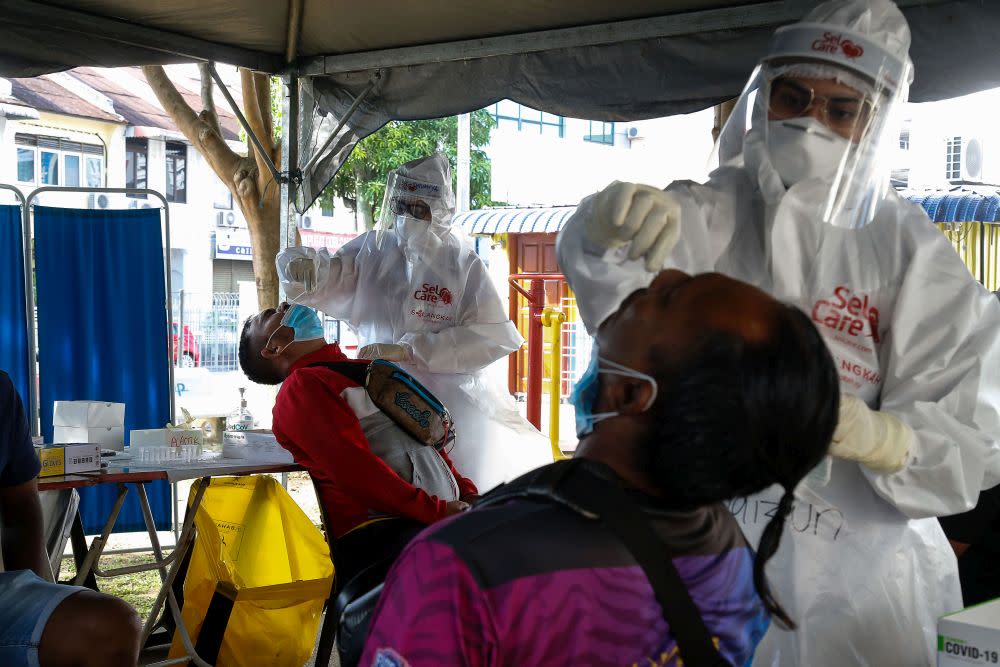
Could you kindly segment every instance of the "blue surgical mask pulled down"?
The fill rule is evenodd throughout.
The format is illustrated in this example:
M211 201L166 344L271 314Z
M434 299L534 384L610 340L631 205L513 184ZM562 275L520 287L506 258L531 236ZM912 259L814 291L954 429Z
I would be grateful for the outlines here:
M298 304L292 304L282 317L281 325L293 330L293 342L300 342L324 338L323 326L318 314L314 309ZM269 338L266 346L270 347L270 341L277 329Z
M649 382L652 387L652 392L648 401L643 410L648 410L654 403L658 393L658 382L651 376L628 367L601 357L595 343L588 367L576 384L571 396L571 402L574 406L577 437L580 438L592 432L596 423L619 415L618 412L593 413L599 390L598 378L600 374L606 374L637 378Z

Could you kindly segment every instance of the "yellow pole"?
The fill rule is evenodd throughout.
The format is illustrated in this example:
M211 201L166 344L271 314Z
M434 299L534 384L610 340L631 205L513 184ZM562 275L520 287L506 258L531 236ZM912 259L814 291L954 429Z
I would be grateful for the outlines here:
M993 263L993 281L990 285L990 289L994 291L1000 289L1000 285L997 284L997 266L998 262L997 251L997 229L996 225L990 225L990 259Z
M566 319L565 314L559 310L547 307L542 311L541 322L543 326L547 327L550 335L550 399L549 422L549 434L554 462L568 458L561 450L559 443L559 426L561 382L561 340L562 326Z

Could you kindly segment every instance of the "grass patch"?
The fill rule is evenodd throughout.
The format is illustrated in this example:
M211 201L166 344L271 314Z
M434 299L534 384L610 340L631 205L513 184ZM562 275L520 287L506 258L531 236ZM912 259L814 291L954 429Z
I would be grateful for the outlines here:
M158 570L149 571L108 578L97 578L98 588L103 592L123 599L130 603L143 618L148 616L161 584ZM152 552L107 555L100 558L100 568L106 570L152 562ZM76 567L72 557L63 557L60 573L60 581L71 581L76 574ZM163 554L165 558L171 551L165 550Z

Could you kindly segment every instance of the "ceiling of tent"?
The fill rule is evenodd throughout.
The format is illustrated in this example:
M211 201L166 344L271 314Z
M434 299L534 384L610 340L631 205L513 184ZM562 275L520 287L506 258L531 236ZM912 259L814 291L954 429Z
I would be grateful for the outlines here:
M289 39L289 10L298 1L250 0L96 0L52 1L7 0L3 4L3 68L35 66L31 74L55 67L63 69L79 65L143 64L177 59L166 53L172 48L182 55L223 61L273 71L282 68ZM594 24L718 8L750 5L754 2L726 0L592 0L508 0L500 3L489 0L373 0L358 3L301 0L301 27L295 55L304 57L362 52ZM83 36L89 53L74 47ZM46 49L47 43L61 48ZM177 37L171 47L170 36Z
M0 9L0 76L25 77L86 65L99 67L212 60L274 73L303 74L296 126L303 200L307 205L330 179L357 141L390 120L439 117L476 109L505 97L550 113L599 120L631 120L694 111L735 96L766 47L774 27L796 20L817 4L817 0L509 0L368 0L364 2L313 0L1 0ZM907 17L914 37L911 52L916 74L909 96L912 101L940 100L1000 85L1000 49L990 48L1000 30L1000 2L993 0L895 0Z
M495 55L499 41L507 40L504 48L533 53L549 49L663 37L730 36L720 44L719 58L731 53L743 59L752 40L758 52L764 42L755 35L802 16L816 0L614 0L464 0L371 0L354 3L316 0L4 0L0 5L0 76L24 77L81 66L116 66L204 60L213 60L270 72L285 70L291 41L295 65L308 74L327 74L432 62ZM986 48L1000 27L1000 2L977 0L895 0L908 16L914 36L913 58L917 73L910 99L938 99L1000 84L1000 50ZM699 68L702 62L681 60L662 64ZM299 31L289 31L289 17L298 14Z

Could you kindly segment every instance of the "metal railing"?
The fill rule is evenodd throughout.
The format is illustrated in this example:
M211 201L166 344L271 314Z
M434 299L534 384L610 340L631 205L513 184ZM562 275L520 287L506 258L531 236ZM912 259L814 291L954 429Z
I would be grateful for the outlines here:
M239 370L238 357L238 346L242 325L240 318L240 301L238 293L216 293L208 294L181 290L172 294L174 320L172 324L173 348L172 357L174 365L179 368L204 368L210 371L223 372Z
M241 316L239 292L209 293L181 290L173 293L171 301L174 318L172 324L173 348L172 357L175 368L202 368L212 372L231 372L240 370L238 355L239 340L244 322ZM325 339L329 341L342 341L348 332L341 322L327 316L324 320ZM350 335L346 339L350 346Z

